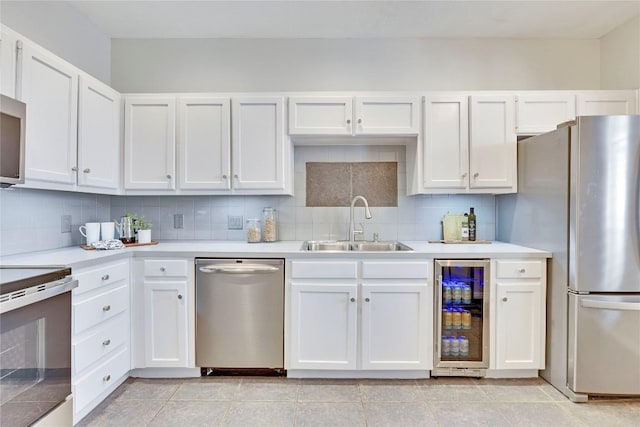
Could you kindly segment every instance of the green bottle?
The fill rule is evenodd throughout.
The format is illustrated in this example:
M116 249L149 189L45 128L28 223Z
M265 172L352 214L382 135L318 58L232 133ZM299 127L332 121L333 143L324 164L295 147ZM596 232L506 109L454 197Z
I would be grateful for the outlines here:
M471 206L470 211L468 217L469 237L469 241L476 241L476 216L474 212L474 208L472 207Z

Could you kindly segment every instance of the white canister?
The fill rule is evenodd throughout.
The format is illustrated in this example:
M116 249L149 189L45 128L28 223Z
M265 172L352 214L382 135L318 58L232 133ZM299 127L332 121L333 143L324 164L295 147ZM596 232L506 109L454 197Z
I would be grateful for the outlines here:
M150 243L151 241L151 232L150 228L145 230L138 230L137 235L137 243Z
M113 222L102 222L101 224L100 222L101 236L101 240L110 240L114 239L115 235L115 223Z
M86 244L89 245L100 240L101 223L95 222L89 222L84 225L79 227L80 232L86 239Z

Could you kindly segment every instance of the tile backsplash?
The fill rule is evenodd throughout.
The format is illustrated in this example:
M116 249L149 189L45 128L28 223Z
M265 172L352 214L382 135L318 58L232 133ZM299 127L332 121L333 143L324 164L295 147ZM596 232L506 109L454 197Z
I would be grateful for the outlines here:
M478 239L495 240L495 197L491 195L428 195L406 196L406 167L404 146L335 146L329 147L301 146L295 148L294 183L295 196L111 196L52 191L10 188L0 190L0 256L77 245L83 242L77 228L86 221L108 221L121 216L126 212L142 213L152 224L152 238L158 240L183 239L246 240L245 230L228 230L228 216L242 216L245 223L248 218L260 218L263 206L272 206L278 211L279 240L332 239L346 239L348 229L349 207L306 207L306 162L397 162L398 184L397 207L371 207L372 218L366 221L363 208L358 204L355 209L355 220L364 224L365 239L371 239L375 231L385 240L419 240L440 239L442 235L440 220L448 212L465 212L473 205L478 219ZM61 215L72 215L72 233L61 233ZM183 228L174 228L174 214L183 214Z

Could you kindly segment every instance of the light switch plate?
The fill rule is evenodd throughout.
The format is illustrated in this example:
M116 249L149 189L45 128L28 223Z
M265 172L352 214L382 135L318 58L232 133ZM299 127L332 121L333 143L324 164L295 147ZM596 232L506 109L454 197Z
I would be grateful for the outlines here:
M62 215L61 218L61 233L71 233L72 221L72 216L70 215Z
M184 227L184 214L174 214L174 229L183 229Z
M228 230L242 230L243 228L243 216L240 216L228 215Z

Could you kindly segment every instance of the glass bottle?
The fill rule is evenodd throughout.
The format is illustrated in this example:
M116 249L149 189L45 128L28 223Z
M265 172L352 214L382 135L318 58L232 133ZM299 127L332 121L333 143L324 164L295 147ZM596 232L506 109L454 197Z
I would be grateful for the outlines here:
M247 243L256 243L261 241L261 227L260 220L256 218L247 219Z
M469 241L476 241L476 216L474 212L474 208L472 207L471 206L470 211L468 217L469 237Z
M277 239L277 223L276 210L271 207L264 207L262 212L263 226L263 242L275 242Z

